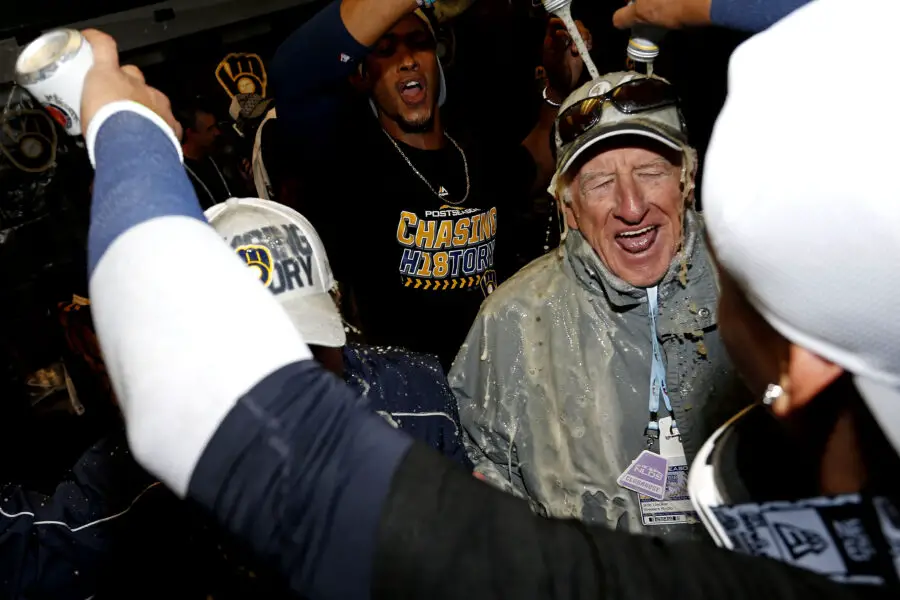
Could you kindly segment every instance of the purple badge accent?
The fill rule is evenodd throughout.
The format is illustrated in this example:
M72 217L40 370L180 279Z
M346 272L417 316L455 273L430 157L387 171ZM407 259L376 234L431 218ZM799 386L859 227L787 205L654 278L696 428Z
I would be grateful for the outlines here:
M618 479L617 483L623 487L657 500L663 500L665 496L666 479L668 468L668 460L657 454L645 450L638 457Z

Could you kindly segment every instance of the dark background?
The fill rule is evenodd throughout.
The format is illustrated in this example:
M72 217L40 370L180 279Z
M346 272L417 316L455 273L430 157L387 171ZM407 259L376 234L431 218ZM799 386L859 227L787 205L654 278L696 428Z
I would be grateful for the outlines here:
M75 418L64 403L42 402L33 408L27 398L27 375L67 355L56 306L76 293L87 295L84 251L91 172L81 145L61 132L56 167L39 175L25 174L0 161L0 323L0 471L0 478L47 488L96 436L109 426L109 410L71 370L87 412ZM445 59L449 95L445 111L449 129L474 128L501 141L518 142L530 131L541 103L533 72L538 65L546 15L527 1L481 0L450 25L454 42L452 56ZM324 4L316 2L257 19L266 24L266 33L223 44L223 30L211 30L123 54L123 63L134 61L143 67L147 81L169 95L176 102L200 94L210 99L224 121L230 100L216 80L215 67L228 52L258 53L267 62L286 36ZM724 102L727 60L743 36L723 29L669 32L655 70L678 86L692 142L701 153L701 163L716 115ZM34 0L16 4L16 13L0 25L0 37L16 36L24 44L43 29L151 3L140 0L97 0L67 3ZM572 11L592 30L594 43L592 55L600 71L624 70L628 34L611 28L611 15L620 2L575 0Z

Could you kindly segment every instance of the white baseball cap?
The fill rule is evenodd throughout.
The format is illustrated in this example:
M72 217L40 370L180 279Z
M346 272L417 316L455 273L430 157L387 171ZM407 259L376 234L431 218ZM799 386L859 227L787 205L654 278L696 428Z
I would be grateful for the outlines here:
M336 285L322 241L309 221L297 212L276 202L254 198L232 198L223 203L214 205L205 212L207 220L249 267L256 271L262 283L270 289L290 316L295 326L308 344L329 347L342 347L347 342L341 316L330 294Z
M685 151L688 147L687 132L674 89L669 82L659 77L650 77L633 71L607 73L598 79L587 82L572 92L561 104L554 133L557 156L556 171L548 189L551 195L556 195L559 179L575 165L578 158L599 142L623 135L648 137L676 151ZM660 97L646 97L647 91L630 100L651 104L667 99L672 102L654 109L628 113L621 112L609 98L610 92L646 88L655 91ZM570 142L564 144L560 134L561 122L575 117L571 113L585 113L600 108L600 119L586 131ZM637 82L645 82L651 85L641 87L633 87Z
M884 61L896 56L895 27L900 18L900 3L895 0L820 0L809 4L737 48L730 61L727 100L715 126L707 156L702 195L709 234L718 259L746 293L750 302L777 331L790 341L812 351L853 374L857 388L892 445L900 452L900 317L895 313L900 293L900 189L898 185L900 122L889 110L877 110L874 105L888 103L900 86Z

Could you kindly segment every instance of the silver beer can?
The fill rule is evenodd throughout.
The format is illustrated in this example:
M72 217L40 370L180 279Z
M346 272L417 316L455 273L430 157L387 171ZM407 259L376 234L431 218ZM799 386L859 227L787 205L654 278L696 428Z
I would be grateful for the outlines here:
M44 34L26 46L16 61L15 74L17 83L27 89L45 108L50 115L71 135L82 135L80 112L85 78L94 61L92 47L79 31L69 29L58 29Z

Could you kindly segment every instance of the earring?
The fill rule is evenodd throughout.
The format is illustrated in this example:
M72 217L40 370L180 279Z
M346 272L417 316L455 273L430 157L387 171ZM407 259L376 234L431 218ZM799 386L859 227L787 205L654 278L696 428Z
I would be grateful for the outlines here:
M784 395L784 389L779 385L770 383L763 397L762 401L764 405L770 407L780 398Z

